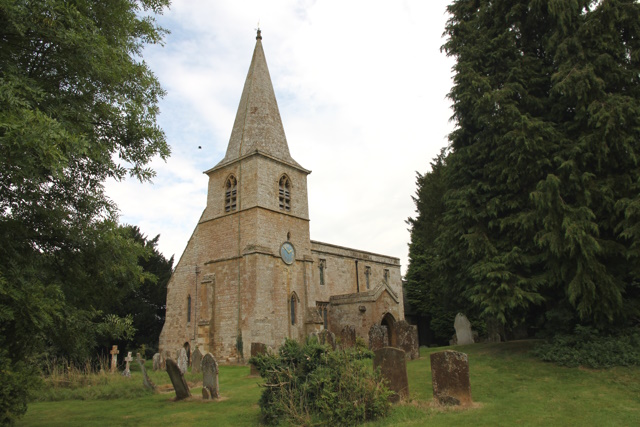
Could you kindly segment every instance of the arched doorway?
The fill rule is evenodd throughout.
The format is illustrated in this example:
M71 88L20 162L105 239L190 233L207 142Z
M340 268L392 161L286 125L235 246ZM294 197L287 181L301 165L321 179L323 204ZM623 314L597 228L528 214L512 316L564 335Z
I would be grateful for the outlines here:
M381 325L386 326L387 330L387 341L389 346L393 347L397 347L397 337L395 324L396 322L394 317L390 313L386 313L383 317L381 321Z

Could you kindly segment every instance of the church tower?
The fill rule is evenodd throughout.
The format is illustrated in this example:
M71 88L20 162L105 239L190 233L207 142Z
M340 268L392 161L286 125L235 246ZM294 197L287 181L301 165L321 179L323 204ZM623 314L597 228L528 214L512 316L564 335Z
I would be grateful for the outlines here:
M394 331L393 322L404 318L401 300L401 281L399 259L310 240L307 177L311 173L291 157L262 45L262 37L258 29L253 56L245 82L225 156L218 164L205 172L209 177L206 207L168 283L166 317L159 344L160 350L172 357L180 347L210 352L221 362L247 361L252 343L262 343L277 349L287 338L302 340L312 332L328 329L337 334L346 326L352 327L358 335L367 339L371 325L387 325L390 332Z
M264 54L261 35L258 29L255 47L225 157L213 168L205 172L209 177L207 205L168 285L166 321L160 339L160 348L176 348L195 345L220 357L247 359L250 342L259 342L276 347L287 337L296 339L305 336L303 317L305 302L305 284L308 278L311 254L306 176L311 172L302 167L291 157Z

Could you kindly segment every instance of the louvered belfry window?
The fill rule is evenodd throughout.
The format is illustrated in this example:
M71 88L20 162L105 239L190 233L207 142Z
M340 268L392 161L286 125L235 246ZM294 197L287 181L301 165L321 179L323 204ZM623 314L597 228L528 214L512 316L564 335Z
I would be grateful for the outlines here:
M227 180L225 184L225 212L235 211L237 206L237 182L236 178L232 175Z
M285 174L280 178L279 185L279 209L286 211L290 211L291 207L291 198L290 193L291 185L289 179Z

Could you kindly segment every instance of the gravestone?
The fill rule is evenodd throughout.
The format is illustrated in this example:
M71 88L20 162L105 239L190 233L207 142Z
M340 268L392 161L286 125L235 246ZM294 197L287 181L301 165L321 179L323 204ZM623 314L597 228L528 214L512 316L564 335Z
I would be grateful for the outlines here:
M341 345L342 349L345 349L355 347L356 343L356 331L354 326L350 325L345 325L342 329L340 333L340 337Z
M267 352L267 348L266 344L262 343L251 343L251 357L257 356L259 355L266 354ZM259 372L257 368L254 364L251 364L251 368L250 375L254 376L258 376Z
M388 382L390 390L395 393L388 398L392 402L397 402L401 399L409 397L409 388L406 364L406 356L403 350L391 347L385 347L375 351L374 354L373 366L374 370L380 367L382 375Z
M174 360L170 359L166 359L166 369L169 376L173 385L174 389L176 393L176 400L181 400L190 397L191 395L188 385L185 379L183 374L178 366Z
M398 347L405 351L407 360L414 360L419 358L419 347L417 326L411 325L404 320L403 320L396 323L396 328Z
M375 324L370 327L369 333L369 349L373 351L389 346L388 341L387 327L385 326Z
M170 359L171 358L170 353L168 350L166 350L162 353L161 362L161 369L164 370L166 369L166 360Z
M112 373L116 371L117 369L117 354L119 354L119 349L118 351L117 345L113 345L111 352L110 350L111 358L111 371Z
M471 325L469 321L464 314L458 313L455 318L454 326L456 333L456 341L457 345L465 345L474 343L471 327Z
M162 369L161 365L162 361L161 360L162 358L160 353L155 353L152 360L153 360L153 370L156 371L160 370Z
M125 359L125 369L122 374L124 376L129 377L131 376L130 369L130 363L133 359L132 356L132 352L128 352L127 358L126 356Z
M200 351L198 347L196 347L191 356L192 372L197 373L201 372L202 353Z
M320 344L325 345L329 345L334 350L336 349L336 345L335 334L325 329L318 333L318 340Z
M187 372L188 364L188 359L186 351L184 348L180 348L179 352L178 350L177 364L182 374L184 374Z
M433 395L435 400L442 405L454 405L467 406L472 403L470 385L468 356L464 353L449 350L441 352L430 354L432 375Z
M205 400L212 399L217 399L219 396L218 371L218 365L214 357L210 352L204 355L202 361L203 383L202 393Z
M150 390L156 391L156 386L148 376L145 366L145 360L141 358L141 357L140 353L137 353L137 357L136 359L140 366L143 374L143 384L145 388L152 389Z

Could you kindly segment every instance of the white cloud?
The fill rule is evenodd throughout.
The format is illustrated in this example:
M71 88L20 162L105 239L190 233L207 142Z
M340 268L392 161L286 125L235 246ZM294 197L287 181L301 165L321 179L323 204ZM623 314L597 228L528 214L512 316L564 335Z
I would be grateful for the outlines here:
M140 226L143 232L151 236L161 233L160 248L166 256L181 254L206 203L207 178L201 172L215 165L224 155L255 42L254 31L259 19L263 34L263 44L292 156L304 167L312 170L308 183L312 239L400 257L405 271L409 236L405 220L414 214L415 171L425 172L446 141L451 113L446 95L450 87L451 59L440 53L447 1L282 0L270 1L174 0L172 7L159 21L172 32L163 48L148 48L145 57L168 93L161 105L160 125L164 128L174 155L166 162L153 163L158 173L153 186L130 182L108 184L108 192L121 208L122 221Z

